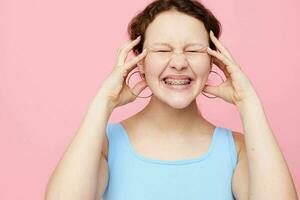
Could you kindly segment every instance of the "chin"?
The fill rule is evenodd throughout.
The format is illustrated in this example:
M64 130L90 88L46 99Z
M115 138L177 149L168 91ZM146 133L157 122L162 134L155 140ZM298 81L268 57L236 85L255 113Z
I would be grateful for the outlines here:
M201 91L200 92L201 87L200 87L198 82L196 80L193 84L192 84L187 88L183 88L178 89L170 88L166 87L164 84L160 84L159 86L154 89L151 89L153 96L157 101L159 101L168 106L177 109L182 109L187 107L195 100L197 96L197 91L195 94L195 90L197 90L199 94Z
M161 97L164 98L159 100L162 101L170 107L174 108L175 109L183 109L189 106L195 99L196 98L193 98L189 95L181 95L183 96L177 95L173 95L175 96L169 95L170 96L165 96Z

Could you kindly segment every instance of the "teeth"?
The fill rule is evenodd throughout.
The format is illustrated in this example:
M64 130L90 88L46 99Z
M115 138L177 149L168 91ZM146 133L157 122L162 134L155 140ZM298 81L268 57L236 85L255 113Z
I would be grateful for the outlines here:
M164 79L164 81L166 84L177 85L181 85L190 84L191 80L180 80L168 79Z

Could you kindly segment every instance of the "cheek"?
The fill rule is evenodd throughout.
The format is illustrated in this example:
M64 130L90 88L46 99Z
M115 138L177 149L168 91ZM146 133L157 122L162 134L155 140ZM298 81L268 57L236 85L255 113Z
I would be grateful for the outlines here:
M194 60L193 62L191 61L190 63L193 69L193 70L197 76L204 76L208 74L211 69L211 67L210 60L208 59L203 59L199 60Z
M144 63L145 69L144 69L149 76L156 76L160 75L160 74L167 64L167 62L164 62L160 57L149 54L149 56L148 54L144 60ZM188 61L190 66L194 72L196 76L201 77L208 75L210 70L211 70L210 57L206 57L206 56L202 58L188 58Z
M161 73L162 69L165 67L166 63L163 62L162 59L161 59L156 56L153 56L149 55L145 58L144 63L146 73L150 75L150 76L154 75L156 76Z

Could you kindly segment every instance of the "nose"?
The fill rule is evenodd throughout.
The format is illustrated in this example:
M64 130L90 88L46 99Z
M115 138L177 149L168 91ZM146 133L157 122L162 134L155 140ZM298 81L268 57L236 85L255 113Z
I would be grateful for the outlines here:
M182 68L186 68L188 66L188 62L185 55L183 54L185 53L179 52L174 52L170 59L169 65L173 68L173 67L177 69L177 70L181 70Z

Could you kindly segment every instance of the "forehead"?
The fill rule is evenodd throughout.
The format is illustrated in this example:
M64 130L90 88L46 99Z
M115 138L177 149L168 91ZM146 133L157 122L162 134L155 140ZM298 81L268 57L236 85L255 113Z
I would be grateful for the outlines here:
M150 23L146 30L145 37L145 44L149 44L155 42L185 43L188 42L199 42L208 44L208 34L203 23L199 20L194 17L188 15L177 11L166 11L157 15L155 19Z

